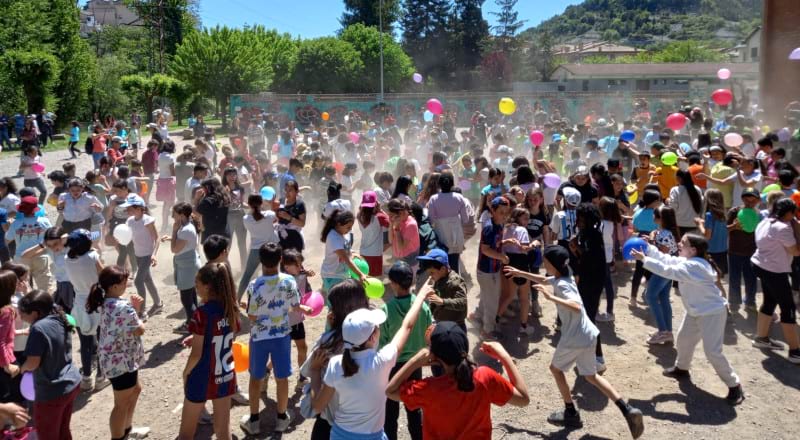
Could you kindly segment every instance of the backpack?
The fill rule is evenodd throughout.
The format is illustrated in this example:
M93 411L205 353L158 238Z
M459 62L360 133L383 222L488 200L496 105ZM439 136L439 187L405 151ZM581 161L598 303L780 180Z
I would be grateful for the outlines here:
M92 137L90 136L89 135L86 139L84 146L85 152L87 154L92 154L93 152L93 146Z

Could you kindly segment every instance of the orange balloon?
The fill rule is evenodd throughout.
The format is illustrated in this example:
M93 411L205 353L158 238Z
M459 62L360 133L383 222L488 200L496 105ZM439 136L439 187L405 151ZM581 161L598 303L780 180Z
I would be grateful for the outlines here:
M321 115L321 116L324 121L328 121L330 118L330 116L328 112L323 112Z
M234 341L232 345L233 356L234 360L234 368L235 372L240 373L247 371L249 368L249 347L246 343L239 341Z

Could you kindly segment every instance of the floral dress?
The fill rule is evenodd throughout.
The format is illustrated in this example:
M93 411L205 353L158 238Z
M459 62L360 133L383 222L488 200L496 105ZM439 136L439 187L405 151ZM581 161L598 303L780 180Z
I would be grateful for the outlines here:
M141 322L135 310L127 300L120 298L106 298L103 305L100 325L99 358L101 369L108 378L114 378L124 374L136 371L140 368L144 360L144 350L140 336L134 335L134 330L140 326Z

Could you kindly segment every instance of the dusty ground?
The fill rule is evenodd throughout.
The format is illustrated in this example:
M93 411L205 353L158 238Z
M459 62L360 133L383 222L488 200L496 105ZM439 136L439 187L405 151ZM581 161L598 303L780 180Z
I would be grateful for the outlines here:
M628 307L630 271L621 270L615 278L618 288L615 323L600 324L608 370L604 375L632 404L644 411L646 427L643 439L796 438L800 423L800 368L785 361L785 352L770 353L752 348L750 342L755 326L755 314L742 312L729 318L725 341L725 352L742 380L747 398L741 406L732 409L722 399L727 391L698 348L690 382L677 382L661 375L661 369L674 363L675 351L672 346L649 347L645 342L648 332L653 331L654 323L645 305ZM493 408L494 438L571 438L602 439L629 438L626 425L614 405L586 381L569 376L576 402L582 413L585 428L572 431L561 430L545 422L549 413L561 407L556 386L547 368L558 339L554 332L555 306L545 303L543 319L531 321L537 330L533 338L516 338L516 321L504 327L507 335L504 345L516 360L530 390L531 404L525 408ZM183 336L171 331L184 319L178 293L173 284L171 258L168 247L162 245L154 277L166 305L164 313L148 320L144 341L148 359L140 374L144 390L136 410L135 425L152 427L151 439L174 439L177 433L182 399L181 374L188 352L178 344ZM84 393L77 399L72 425L73 436L77 439L109 439L107 420L112 404L111 387L96 393ZM323 248L317 239L318 225L311 220L306 228L308 267L319 270ZM262 417L262 438L281 438L278 434L268 433L274 425L274 386L272 382ZM282 437L288 440L309 438L312 422L296 421ZM60 167L68 157L66 150L46 154L47 171ZM305 321L310 345L323 330L322 317ZM239 418L248 412L246 407L238 406L231 411L233 434L240 439L245 437L238 425ZM469 271L474 273L477 243L473 238L464 258ZM673 292L673 323L677 331L683 311L680 300ZM0 161L2 175L13 175L18 162L13 158ZM90 158L83 156L77 161L80 176L90 167ZM197 438L204 439L213 437L210 427L200 427ZM107 249L103 255L107 263L115 261L115 252ZM477 287L470 291L470 308L477 304ZM490 361L475 349L472 354L480 364ZM247 390L247 373L238 375L240 385ZM289 404L296 405L300 394L294 393ZM310 280L316 289L321 285L321 279ZM478 337L473 329L470 338L474 345ZM401 424L400 438L408 438ZM237 275L239 264L235 257L233 263ZM154 216L161 218L159 203ZM79 359L75 337L75 360ZM772 336L782 339L777 331Z

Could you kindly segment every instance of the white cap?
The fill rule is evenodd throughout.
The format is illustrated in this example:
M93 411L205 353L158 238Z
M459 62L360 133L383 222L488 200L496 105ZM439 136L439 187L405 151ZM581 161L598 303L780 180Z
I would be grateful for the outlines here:
M572 187L564 187L562 191L565 200L568 205L572 206L576 206L580 203L581 199L581 195L579 191Z
M371 309L362 308L348 314L343 323L342 328L342 334L344 342L344 348L351 348L360 346L366 342L374 332L376 328L386 321L386 314L380 309Z

